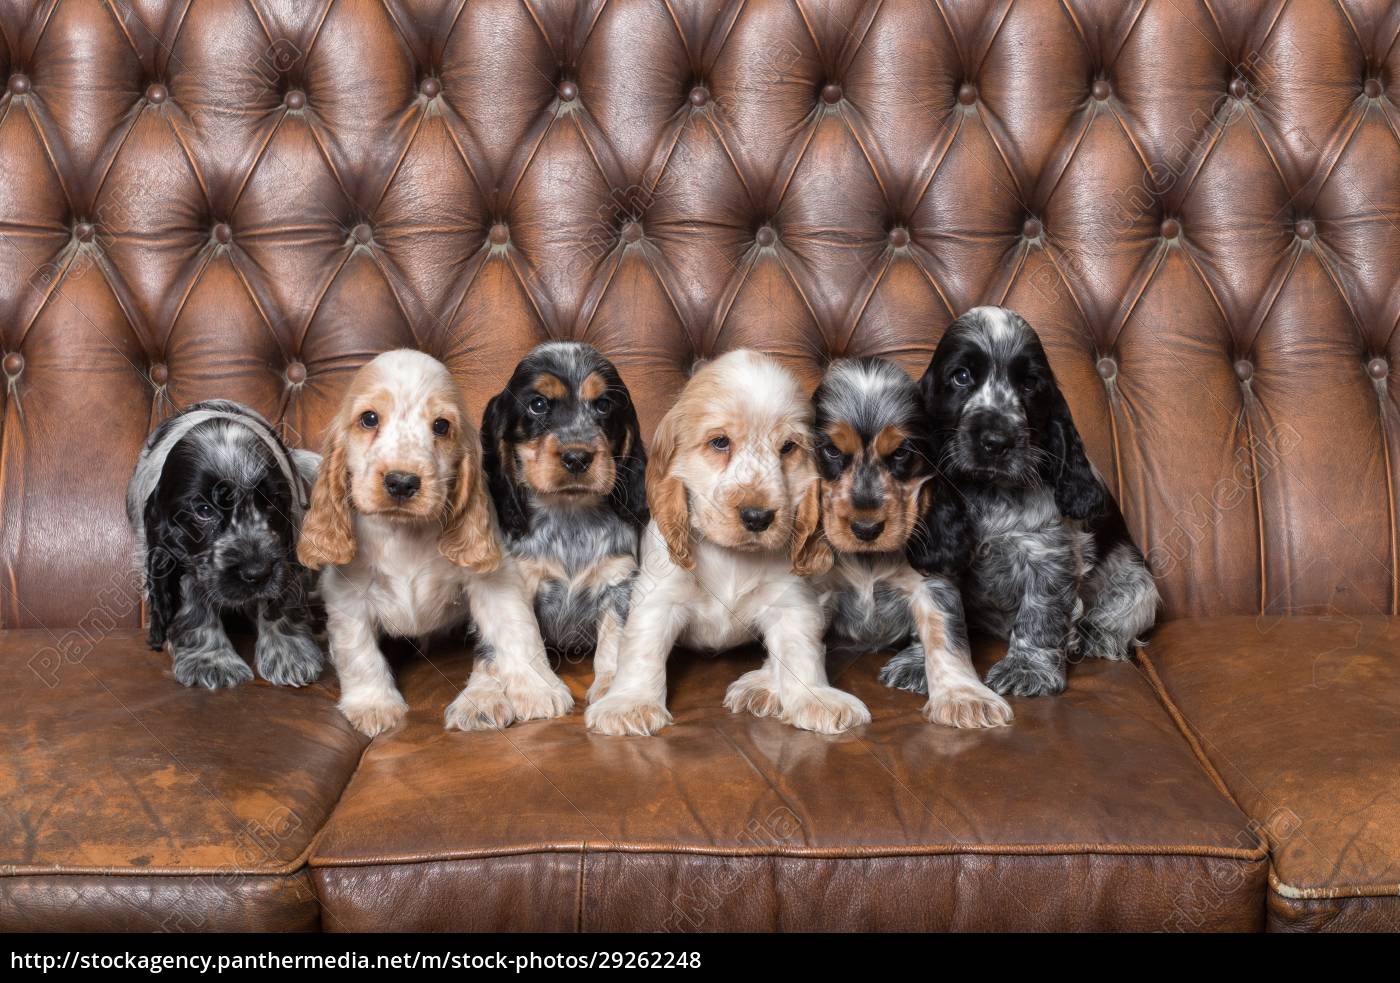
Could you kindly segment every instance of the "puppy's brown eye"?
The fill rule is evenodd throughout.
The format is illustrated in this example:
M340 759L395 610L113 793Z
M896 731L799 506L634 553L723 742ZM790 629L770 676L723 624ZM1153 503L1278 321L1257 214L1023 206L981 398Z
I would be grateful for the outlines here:
M835 444L827 444L822 447L822 454L828 459L834 461L840 460L843 456L842 452Z
M449 421L443 418L437 418L432 425L432 432L437 436L442 437L447 436L450 431L450 425Z
M966 388L972 384L973 379L971 373L965 368L957 368L951 375L949 379L952 385L958 388Z
M536 416L543 416L549 410L549 400L542 396L536 395L527 402L527 408L530 413Z
M721 435L710 439L709 446L718 451L724 451L729 449L730 445L730 440L727 436Z
M211 520L215 515L215 510L209 503L201 502L194 506L193 511L196 517L203 521Z
M379 421L378 415L373 411L366 411L360 417L360 423L363 428L370 430L376 429Z
M795 441L789 440L782 445L780 449L780 455L786 456L796 449L797 445Z
M912 452L907 446L901 445L892 452L890 456L890 462L897 464L902 464L909 458Z
M594 410L600 415L606 415L612 408L612 402L608 397L604 396L595 400L593 404Z

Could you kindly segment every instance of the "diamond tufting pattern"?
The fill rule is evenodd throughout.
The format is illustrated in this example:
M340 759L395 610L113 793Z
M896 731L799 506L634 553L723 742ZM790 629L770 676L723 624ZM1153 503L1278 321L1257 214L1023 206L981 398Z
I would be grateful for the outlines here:
M450 364L478 412L524 351L544 338L588 339L620 363L649 432L697 359L748 344L780 355L811 384L831 356L888 355L918 373L953 314L981 302L1016 306L1040 329L1088 444L1160 575L1169 615L1326 611L1395 613L1400 333L1400 6L1377 0L173 0L4 0L0 10L0 328L4 387L0 458L0 620L6 627L81 626L130 566L120 493L143 435L174 408L214 395L243 399L281 423L292 441L314 447L352 370L387 347L417 346ZM131 606L103 615L134 626Z

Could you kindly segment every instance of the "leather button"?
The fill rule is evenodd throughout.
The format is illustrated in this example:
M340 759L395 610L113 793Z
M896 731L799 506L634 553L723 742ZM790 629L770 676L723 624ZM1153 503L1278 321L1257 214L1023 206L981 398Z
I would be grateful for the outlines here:
M1379 79L1372 78L1366 80L1363 87L1364 92L1368 99L1379 99L1383 95L1384 89Z
M1109 83L1105 80L1096 80L1091 87L1091 92L1094 99L1101 101L1107 100L1111 94L1111 88Z
M697 84L692 89L689 95L689 100L692 105L698 108L707 104L710 98L710 94L706 86Z
M908 230L900 225L891 229L888 236L889 244L894 248L903 248L909 244L910 240L910 235Z
M1304 240L1310 240L1315 234L1315 226L1312 221L1304 219L1299 221L1296 225L1295 230L1297 237Z
M1386 359L1381 357L1377 357L1370 360L1367 366L1367 373L1374 379L1379 380L1385 378L1388 374L1388 363Z
M1111 357L1106 356L1099 359L1096 365L1096 369L1101 378L1108 380L1112 379L1117 376L1118 366L1116 360Z
M74 231L75 237L81 242L86 243L92 241L95 236L95 227L89 223L83 222L75 226Z
M159 386L163 386L167 384L169 377L169 373L167 365L163 363L153 363L149 370L149 377L152 382Z
M165 86L159 83L153 83L146 89L146 98L148 102L158 105L166 101L168 97L168 92Z
M3 363L3 368L5 373L11 377L18 376L23 370L25 365L25 361L22 355L17 352L12 352L4 356Z
M578 88L576 83L572 81L564 81L559 84L557 92L559 97L562 101L569 102L575 100L578 95Z
M1234 364L1234 370L1237 377L1240 381L1245 382L1249 381L1252 377L1254 370L1253 364L1248 359L1239 359Z
M10 93L17 95L23 95L29 92L31 88L31 81L27 75L20 73L16 73L9 78L8 86Z
M765 225L758 230L756 234L756 240L759 246L766 248L773 246L776 241L776 231L770 226Z
M1229 93L1233 98L1243 100L1248 94L1249 89L1247 81L1243 78L1238 77L1230 81L1228 88Z
M305 365L299 361L292 361L287 366L285 370L285 377L290 384L299 386L305 382L307 377L307 371Z
M361 245L368 244L372 238L372 231L370 227L367 223L359 223L352 229L352 235L355 241Z
M231 227L226 223L217 223L212 230L213 239L222 244L227 244L231 242L232 238L232 234Z
M1167 218L1161 223L1160 230L1161 236L1165 239L1171 240L1179 237L1181 230L1179 221L1173 218Z
M640 223L636 221L629 221L622 227L622 238L629 243L634 243L640 240L643 234L643 229Z
M284 103L287 108L295 111L303 109L306 104L306 97L304 91L297 89L292 89L287 92L284 98Z
M1037 219L1031 218L1024 221L1022 232L1025 239L1039 239L1043 232L1043 224Z
M957 95L958 101L964 105L969 106L975 103L978 98L978 89L972 82L965 82L960 85Z
M435 98L441 93L442 89L441 83L439 79L435 77L428 77L423 79L420 85L420 92L426 97L430 99Z
M509 240L509 230L505 223L498 222L492 225L489 234L489 238L491 243L498 246L505 245Z
M842 88L839 84L833 83L828 83L821 90L821 99L828 104L834 104L840 101L843 95Z

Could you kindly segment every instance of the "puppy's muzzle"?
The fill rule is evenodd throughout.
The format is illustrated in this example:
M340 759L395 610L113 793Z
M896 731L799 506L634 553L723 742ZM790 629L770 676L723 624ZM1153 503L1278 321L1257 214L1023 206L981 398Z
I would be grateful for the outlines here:
M595 455L591 448L576 448L564 449L560 455L560 461L563 468L571 475L580 475L585 473L592 463Z
M419 491L421 487L421 479L417 474L401 471L391 471L384 474L383 483L386 491L390 498L398 503L403 503L413 498Z
M770 508L762 508L747 506L739 507L739 516L744 528L753 533L760 533L766 530L771 526L775 516L775 510Z
M885 520L873 521L851 520L850 525L850 530L857 539L863 542L872 542L879 538L886 526Z
M273 565L270 559L262 556L254 556L243 560L236 568L238 579L250 589L256 589L266 584L273 572Z

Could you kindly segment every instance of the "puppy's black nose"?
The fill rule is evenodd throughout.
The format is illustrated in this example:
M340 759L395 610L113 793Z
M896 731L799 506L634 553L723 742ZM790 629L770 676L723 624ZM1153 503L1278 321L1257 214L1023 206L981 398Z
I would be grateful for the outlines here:
M242 582L249 585L259 584L267 580L271 572L272 566L270 559L262 557L255 557L243 561L238 568L238 575Z
M577 475L587 471L594 457L594 452L584 449L570 449L561 453L560 457L562 465L569 473Z
M419 490L421 486L421 480L418 475L406 472L392 471L385 474L383 481L387 492L394 500L402 502L411 499Z
M883 531L886 524L883 520L879 521L867 521L853 520L850 524L851 531L858 540L865 542L871 542L878 538Z
M741 520L745 528L753 532L762 532L770 526L775 516L775 510L750 507L741 507L739 511Z
M989 429L982 432L978 437L981 448L988 454L994 456L1000 456L1010 449L1014 441L1012 435L1002 430Z

